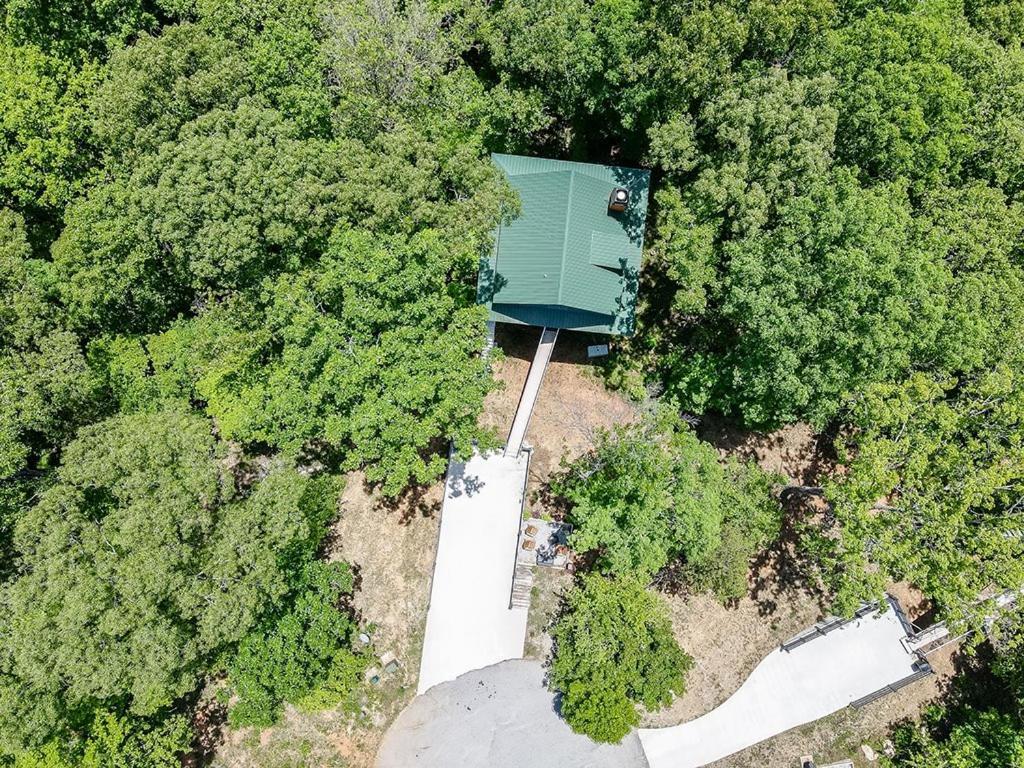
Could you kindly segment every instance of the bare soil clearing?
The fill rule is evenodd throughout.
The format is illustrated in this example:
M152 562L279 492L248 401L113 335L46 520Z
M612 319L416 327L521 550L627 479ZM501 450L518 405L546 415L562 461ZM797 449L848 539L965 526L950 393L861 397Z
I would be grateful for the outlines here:
M553 472L558 470L562 459L572 460L590 449L599 430L633 422L639 417L640 407L623 396L605 388L594 363L587 358L587 345L608 342L608 336L561 331L547 369L526 437L526 442L533 447L527 500L536 499ZM507 437L540 335L540 329L498 324L496 343L504 353L504 358L494 365L494 375L504 386L487 396L481 425L495 429L500 439ZM543 502L535 501L533 509L543 514Z
M572 587L573 580L571 575L563 570L541 567L535 568L535 576L528 619L524 658L545 661L551 652L552 642L548 630L560 607L563 594Z
M811 425L804 423L795 423L767 433L745 431L715 416L704 416L697 431L701 438L718 448L722 454L734 456L739 459L755 461L765 471L781 475L792 485L816 486L826 474L836 468L835 452L830 436L816 434Z

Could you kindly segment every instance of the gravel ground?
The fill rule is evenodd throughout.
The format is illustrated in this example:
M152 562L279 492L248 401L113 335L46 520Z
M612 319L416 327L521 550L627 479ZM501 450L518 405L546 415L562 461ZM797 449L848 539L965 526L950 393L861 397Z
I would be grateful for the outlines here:
M525 660L512 660L466 674L451 682L439 685L415 699L397 719L386 735L377 757L377 768L523 768L648 768L635 731L618 745L601 745L574 733L556 713L552 694L543 686L544 670L538 662Z

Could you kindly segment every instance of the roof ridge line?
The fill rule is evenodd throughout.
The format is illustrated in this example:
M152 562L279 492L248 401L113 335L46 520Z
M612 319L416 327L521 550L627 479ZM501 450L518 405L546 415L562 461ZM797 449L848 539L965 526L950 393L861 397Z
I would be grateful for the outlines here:
M567 194L565 220L563 231L558 288L557 296L559 305L564 305L563 290L566 268L565 264L568 238L571 219L573 193L577 169L569 168L570 180Z

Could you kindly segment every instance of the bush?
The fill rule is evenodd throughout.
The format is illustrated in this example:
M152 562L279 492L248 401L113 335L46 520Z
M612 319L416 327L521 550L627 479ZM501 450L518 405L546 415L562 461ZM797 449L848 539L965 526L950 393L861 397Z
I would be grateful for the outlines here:
M346 564L314 562L307 568L302 588L290 609L261 630L250 634L240 643L237 655L229 666L229 683L239 699L228 715L232 726L267 726L275 723L284 702L301 703L309 709L333 705L352 692L358 683L365 662L350 648L357 626L350 613L339 604L353 586L351 571Z
M665 706L685 689L685 677L693 661L676 643L663 603L634 578L607 579L598 575L589 575L567 595L565 609L552 631L556 649L549 678L553 687L562 693L561 713L573 729L601 742L618 742L638 722L637 703L652 711Z
M686 563L683 572L692 587L714 591L723 600L745 595L748 558L777 536L782 512L771 491L776 478L761 471L756 465L731 460L723 462L713 447L701 441L677 414L666 410L657 412L639 424L599 435L596 450L569 465L566 471L552 483L552 490L571 502L570 520L576 528L570 543L578 550L595 552L597 568L608 574L632 575L644 581L679 556Z
M180 768L182 756L190 747L194 735L185 717L174 716L158 721L123 716L107 711L100 711L94 717L86 739L70 747L53 740L42 748L18 754L13 768Z

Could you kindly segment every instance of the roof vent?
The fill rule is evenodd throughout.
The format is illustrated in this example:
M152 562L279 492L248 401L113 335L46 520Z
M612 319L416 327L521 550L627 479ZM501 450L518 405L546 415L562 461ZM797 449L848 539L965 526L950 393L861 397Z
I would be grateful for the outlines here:
M608 209L611 212L621 212L625 211L629 203L629 191L625 188L617 187L612 190L609 198Z

